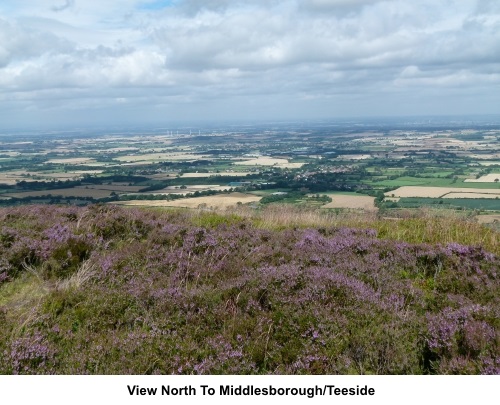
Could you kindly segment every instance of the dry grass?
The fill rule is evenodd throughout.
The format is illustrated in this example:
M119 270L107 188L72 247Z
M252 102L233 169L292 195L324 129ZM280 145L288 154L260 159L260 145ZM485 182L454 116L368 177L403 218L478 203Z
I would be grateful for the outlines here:
M19 326L14 332L14 334L20 333L22 329L36 321L39 317L39 309L46 296L54 291L63 291L80 289L92 279L95 269L91 263L87 261L82 263L78 270L67 279L54 281L43 277L42 272L38 269L25 263L23 265L25 272L23 276L19 277L4 285L0 291L0 306L8 309L9 318L16 319Z
M477 222L473 219L451 211L423 209L408 211L401 211L398 218L383 218L374 211L368 212L343 212L337 213L329 211L305 209L290 205L271 205L258 211L245 207L239 207L226 211L254 220L257 226L268 229L283 229L289 227L348 227L365 229L369 228L377 230L379 237L385 239L404 241L410 243L446 244L454 242L466 245L480 246L493 253L500 254L500 233Z
M496 215L494 214L490 214L492 215L478 215L476 218L477 222L481 224L486 224L498 222L500 223L500 214Z
M80 289L88 282L92 279L95 273L95 266L88 261L84 261L80 266L78 270L68 278L57 282L55 288L59 290L65 290Z

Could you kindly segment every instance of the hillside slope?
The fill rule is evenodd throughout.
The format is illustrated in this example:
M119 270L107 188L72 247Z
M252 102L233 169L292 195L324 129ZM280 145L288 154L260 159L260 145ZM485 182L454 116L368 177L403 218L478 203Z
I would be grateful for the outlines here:
M441 244L415 243L410 230L418 233L418 219L399 220L394 229L407 229L405 234L391 234L385 221L364 222L358 218L349 228L335 223L312 227L292 226L265 226L262 217L248 215L130 209L108 206L72 207L34 206L0 210L0 354L0 373L113 374L315 374L353 374L364 373L391 374L500 374L500 258L493 246L469 246L458 243L472 225L435 218L431 224L445 234L453 225L458 240L443 240ZM499 236L484 229L490 242Z

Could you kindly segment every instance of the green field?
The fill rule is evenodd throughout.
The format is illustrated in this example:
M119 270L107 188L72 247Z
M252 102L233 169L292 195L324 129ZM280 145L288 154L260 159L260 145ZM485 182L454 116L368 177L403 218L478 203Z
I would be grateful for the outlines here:
M468 209L483 210L496 211L500 211L500 199L472 199L462 198L452 199L430 198L402 198L397 202L398 206L405 208L418 208L427 206L457 209L463 208Z
M422 178L405 176L394 180L372 181L366 181L362 183L377 187L387 187L394 188L406 186L417 186L440 187L472 188L489 189L500 189L500 184L473 182L464 182L463 179L432 178L428 177Z

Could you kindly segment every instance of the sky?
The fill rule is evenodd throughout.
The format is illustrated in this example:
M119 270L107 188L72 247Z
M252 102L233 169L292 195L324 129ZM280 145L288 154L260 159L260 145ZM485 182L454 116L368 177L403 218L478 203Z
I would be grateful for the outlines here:
M1 0L0 5L0 128L151 124L162 125L177 121L333 119L343 117L500 114L500 1L494 0L118 0Z

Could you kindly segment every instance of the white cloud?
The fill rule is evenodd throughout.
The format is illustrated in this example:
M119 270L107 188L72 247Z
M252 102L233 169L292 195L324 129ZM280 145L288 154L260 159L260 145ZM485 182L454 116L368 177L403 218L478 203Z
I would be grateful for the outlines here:
M24 107L30 109L77 108L135 106L139 112L156 102L158 107L179 110L179 103L184 105L186 116L190 105L200 109L206 102L238 110L238 105L251 105L259 113L258 103L268 104L279 99L285 115L287 99L291 110L303 104L304 115L311 114L321 100L338 106L339 100L364 99L355 115L368 112L370 100L387 100L387 104L411 97L422 100L437 87L471 100L470 94L477 94L478 101L470 104L479 113L482 99L495 100L494 88L499 85L500 47L500 8L497 1L478 0L416 1L406 0L279 0L272 1L186 0L167 1L133 0L110 2L100 0L40 2L36 0L7 0L0 4L0 85L3 95L0 106L6 110Z
M52 5L51 10L55 12L60 12L68 9L74 6L75 2L75 0L65 0L64 4L57 6L53 6Z

